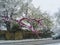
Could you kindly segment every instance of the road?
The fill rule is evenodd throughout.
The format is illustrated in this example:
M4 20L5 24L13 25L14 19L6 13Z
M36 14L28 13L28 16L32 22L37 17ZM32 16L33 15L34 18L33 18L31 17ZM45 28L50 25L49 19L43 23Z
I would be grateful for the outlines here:
M11 43L13 42L9 43L0 43L0 45L42 45L49 44L56 43L60 43L60 39L58 40L46 39L48 40L40 40L32 41L20 42L15 42ZM59 45L60 45L60 44L59 44Z

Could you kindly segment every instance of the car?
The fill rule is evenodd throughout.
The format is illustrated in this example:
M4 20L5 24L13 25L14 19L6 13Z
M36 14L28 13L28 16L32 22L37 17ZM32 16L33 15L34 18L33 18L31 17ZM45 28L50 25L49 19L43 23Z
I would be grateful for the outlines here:
M60 39L60 35L57 33L53 35L52 34L52 39Z

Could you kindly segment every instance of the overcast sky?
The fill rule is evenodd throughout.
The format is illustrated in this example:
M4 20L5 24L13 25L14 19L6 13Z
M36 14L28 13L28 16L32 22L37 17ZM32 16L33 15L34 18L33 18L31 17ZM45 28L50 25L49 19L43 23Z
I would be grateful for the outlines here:
M33 3L35 7L39 7L40 5L40 9L44 11L46 11L51 14L53 14L58 11L58 8L60 8L60 0L33 0L33 2L31 3Z

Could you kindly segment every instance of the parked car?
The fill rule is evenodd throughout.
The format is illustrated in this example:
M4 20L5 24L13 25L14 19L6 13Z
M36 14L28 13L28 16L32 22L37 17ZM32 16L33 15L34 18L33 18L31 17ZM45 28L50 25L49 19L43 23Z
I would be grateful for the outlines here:
M53 35L52 34L52 39L60 39L60 35L57 33Z

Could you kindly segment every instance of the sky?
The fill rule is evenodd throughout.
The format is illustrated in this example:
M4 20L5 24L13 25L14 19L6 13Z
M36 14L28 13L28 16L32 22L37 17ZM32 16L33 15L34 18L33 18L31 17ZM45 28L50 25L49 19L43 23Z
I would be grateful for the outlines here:
M60 0L33 0L32 2L36 8L40 6L40 9L43 11L45 11L51 14L52 15L56 12L57 12L60 7Z

